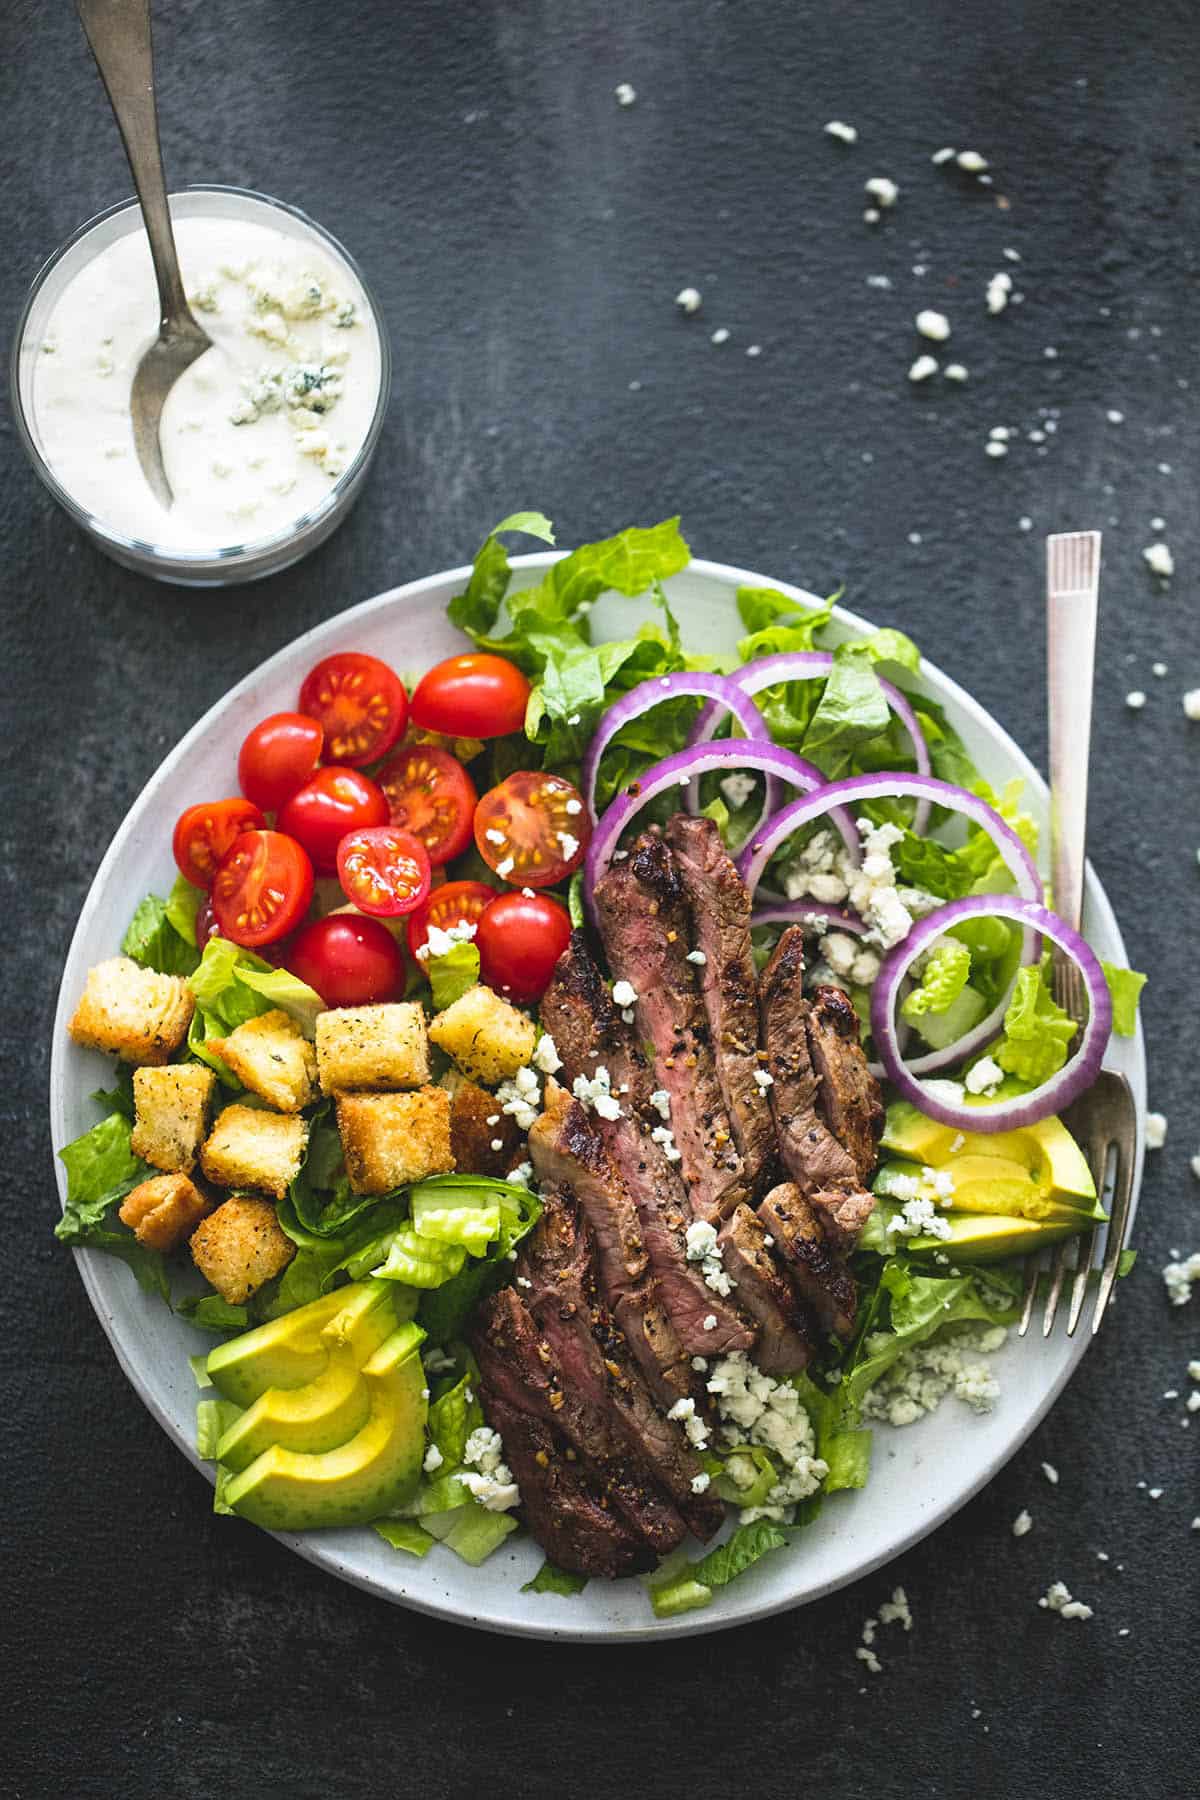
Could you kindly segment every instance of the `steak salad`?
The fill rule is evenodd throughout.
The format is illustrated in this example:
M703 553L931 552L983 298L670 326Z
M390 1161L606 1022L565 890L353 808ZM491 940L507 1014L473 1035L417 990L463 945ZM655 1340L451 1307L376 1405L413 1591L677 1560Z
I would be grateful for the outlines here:
M1048 908L1019 787L990 791L920 678L919 652L893 628L838 643L831 612L767 588L738 591L744 637L727 666L689 654L663 586L691 557L674 519L578 549L521 584L503 546L511 531L554 539L540 514L517 514L489 534L449 615L476 647L407 682L376 656L343 651L313 668L292 711L264 718L240 746L235 797L187 805L174 831L175 887L139 905L118 953L92 969L68 1028L78 1045L119 1059L98 1123L60 1152L68 1178L60 1240L123 1257L142 1286L211 1338L196 1357L199 1450L216 1465L215 1508L277 1530L369 1525L400 1553L484 1560L523 1525L546 1555L532 1590L567 1597L591 1579L643 1575L660 1618L712 1604L719 1588L799 1535L830 1496L868 1481L873 1424L911 1424L949 1394L982 1411L998 1392L984 1358L1018 1316L1022 1258L1104 1219L1090 1170L1057 1114L1095 1079L1111 1031L1132 1032L1142 976L1105 965ZM630 639L594 643L590 608L610 589L647 600L647 619ZM1089 1004L1081 1026L1053 1002L1047 943L1078 965Z

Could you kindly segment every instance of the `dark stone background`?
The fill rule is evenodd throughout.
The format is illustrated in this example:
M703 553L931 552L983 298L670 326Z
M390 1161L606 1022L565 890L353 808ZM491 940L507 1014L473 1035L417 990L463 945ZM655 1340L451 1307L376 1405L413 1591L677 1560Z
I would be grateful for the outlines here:
M304 566L250 591L187 595L111 567L71 529L25 467L6 419L0 505L4 607L4 1269L0 1355L6 1464L0 1592L9 1741L0 1787L20 1796L613 1794L898 1796L1195 1793L1196 1445L1162 1396L1200 1351L1196 1309L1169 1311L1158 1272L1170 1246L1197 1247L1196 914L1200 741L1179 696L1200 681L1196 514L1197 18L1190 0L909 1L556 0L173 3L156 7L164 138L172 178L257 185L301 204L345 238L382 296L397 356L396 394L371 483L351 522ZM696 552L795 580L907 629L1039 756L1043 755L1042 540L1047 530L1101 524L1107 533L1091 841L1138 966L1147 969L1153 1103L1171 1116L1170 1143L1150 1164L1138 1234L1144 1263L1055 1413L984 1494L891 1569L807 1610L722 1636L622 1653L504 1641L425 1621L336 1584L247 1527L209 1515L208 1495L129 1390L51 1228L57 1209L45 1115L49 1038L58 967L102 848L165 751L230 684L308 625L390 584L464 561L495 518L530 504L547 509L568 543L681 510ZM115 133L70 6L9 0L0 23L5 130L0 316L11 323L38 264L83 219L130 189ZM915 309L948 309L970 385L909 388ZM885 1632L877 1678L852 1658L861 1623L899 1580L912 1598L914 1632ZM989 320L982 289L1012 243L1025 304ZM994 164L991 190L929 164L940 144L980 148ZM901 203L875 232L861 223L862 181L879 172L900 181ZM1047 1618L1035 1598L1056 1577L1097 1607L1085 1625ZM1140 560L1164 515L1179 574L1160 592ZM1060 410L1044 456L1023 438L1044 406ZM1005 461L982 454L995 423L1022 428ZM689 281L705 292L701 317L682 320L672 298ZM857 124L857 149L821 135L831 116ZM1028 1504L1036 1528L1017 1545L1008 1524Z

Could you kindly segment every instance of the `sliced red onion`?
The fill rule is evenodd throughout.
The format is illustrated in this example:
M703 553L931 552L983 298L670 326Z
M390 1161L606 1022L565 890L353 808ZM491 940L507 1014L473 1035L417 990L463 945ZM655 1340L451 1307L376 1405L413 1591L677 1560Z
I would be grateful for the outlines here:
M751 927L776 923L810 925L822 932L839 930L855 935L863 935L870 929L858 915L829 903L803 899L794 901L770 899L752 910Z
M823 786L825 779L821 771L798 755L764 741L740 738L704 744L676 752L647 769L623 792L616 796L598 821L589 844L584 865L584 898L591 911L595 886L610 865L618 843L639 811L652 799L671 789L682 789L696 775L718 770L725 772L758 770L806 793ZM821 807L819 812L829 812L848 847L858 856L858 833L852 816L836 804L831 808Z
M870 1025L887 1076L901 1094L926 1115L958 1131L990 1133L1028 1126L1064 1109L1096 1080L1111 1032L1112 1004L1102 967L1084 939L1056 915L1035 901L1011 895L981 895L947 903L914 925L907 937L887 954L872 993ZM1049 938L1077 963L1088 992L1089 1012L1075 1053L1056 1074L1034 1092L988 1105L970 1106L951 1103L915 1077L916 1064L904 1064L896 1030L895 1011L902 982L914 959L945 931L969 918L1000 917L1021 925L1028 936Z
M595 791L599 763L604 752L622 727L666 701L685 696L706 697L719 715L733 714L747 738L766 740L770 736L759 709L734 680L716 673L684 671L644 681L617 700L602 717L585 753L582 766L582 791L592 818L596 820ZM777 805L777 792L769 778L767 787L772 790L771 806Z
M758 659L742 668L731 679L744 694L751 695L784 681L825 678L833 667L833 654L821 651L780 652ZM911 739L918 773L927 776L933 771L928 744L909 698L889 681L879 677L881 687L891 709L901 721ZM688 744L711 741L722 719L723 703L718 696L701 710L687 740ZM919 835L923 835L928 823L932 802L922 799L915 809L912 828ZM689 792L688 811L698 811L699 789L697 782Z

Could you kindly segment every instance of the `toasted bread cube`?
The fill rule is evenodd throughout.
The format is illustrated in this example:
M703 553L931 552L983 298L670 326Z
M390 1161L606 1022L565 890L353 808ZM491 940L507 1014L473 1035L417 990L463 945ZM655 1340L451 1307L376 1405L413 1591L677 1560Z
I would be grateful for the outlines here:
M455 1165L451 1145L449 1096L442 1088L426 1087L412 1093L343 1095L336 1100L337 1122L352 1190L361 1194L380 1194L432 1175L452 1171Z
M129 957L119 956L101 962L89 971L83 994L67 1028L72 1039L83 1046L114 1054L130 1064L166 1064L185 1038L196 1005L190 988L182 977L166 975L141 967Z
M200 1062L141 1067L133 1072L133 1088L136 1114L130 1141L134 1154L168 1173L191 1171L207 1131L208 1119L217 1082L214 1072Z
M230 1304L240 1304L286 1267L297 1249L279 1225L274 1207L268 1201L250 1196L234 1196L222 1204L204 1220L189 1241L193 1262L219 1295Z
M308 1123L300 1117L269 1112L234 1103L223 1110L201 1151L201 1166L206 1178L223 1187L248 1187L282 1198L301 1166L308 1138Z
M456 1171L503 1178L523 1159L522 1135L513 1118L502 1113L497 1098L471 1081L460 1078L451 1093L451 1145Z
M537 1035L533 1021L501 996L482 984L472 987L434 1019L429 1034L434 1043L447 1052L463 1071L485 1084L495 1084L514 1075L532 1057Z
M316 1017L316 1051L322 1091L327 1095L350 1091L418 1088L429 1080L428 1036L423 1008L418 1003L403 1002L327 1010Z
M119 1209L119 1218L133 1230L138 1241L150 1248L164 1252L172 1250L208 1211L210 1204L185 1173L172 1173L150 1178L131 1191Z
M209 1040L207 1047L216 1053L243 1085L282 1113L299 1112L315 1098L316 1056L313 1048L292 1018L279 1008L244 1022L228 1038Z

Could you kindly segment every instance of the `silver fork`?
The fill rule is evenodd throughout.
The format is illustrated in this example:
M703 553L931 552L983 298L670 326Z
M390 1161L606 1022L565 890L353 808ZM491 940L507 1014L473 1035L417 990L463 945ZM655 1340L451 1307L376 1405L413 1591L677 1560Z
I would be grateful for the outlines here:
M1047 541L1047 630L1053 908L1073 929L1080 930L1084 886L1088 774L1101 537L1099 531L1053 535ZM1110 1165L1114 1171L1110 1211L1092 1327L1097 1332L1114 1286L1128 1224L1136 1149L1136 1108L1125 1077L1104 1070L1094 1085L1067 1110L1063 1120L1084 1149L1099 1195L1106 1195ZM1097 1225L1062 1243L1053 1254L1043 1322L1044 1337L1053 1329L1067 1273L1074 1272L1066 1329L1073 1336L1082 1313L1099 1231ZM1075 963L1056 948L1052 959L1052 987L1056 1001L1081 1025L1086 1015L1086 989ZM1028 1331L1038 1287L1041 1259L1034 1254L1026 1260L1020 1336Z

